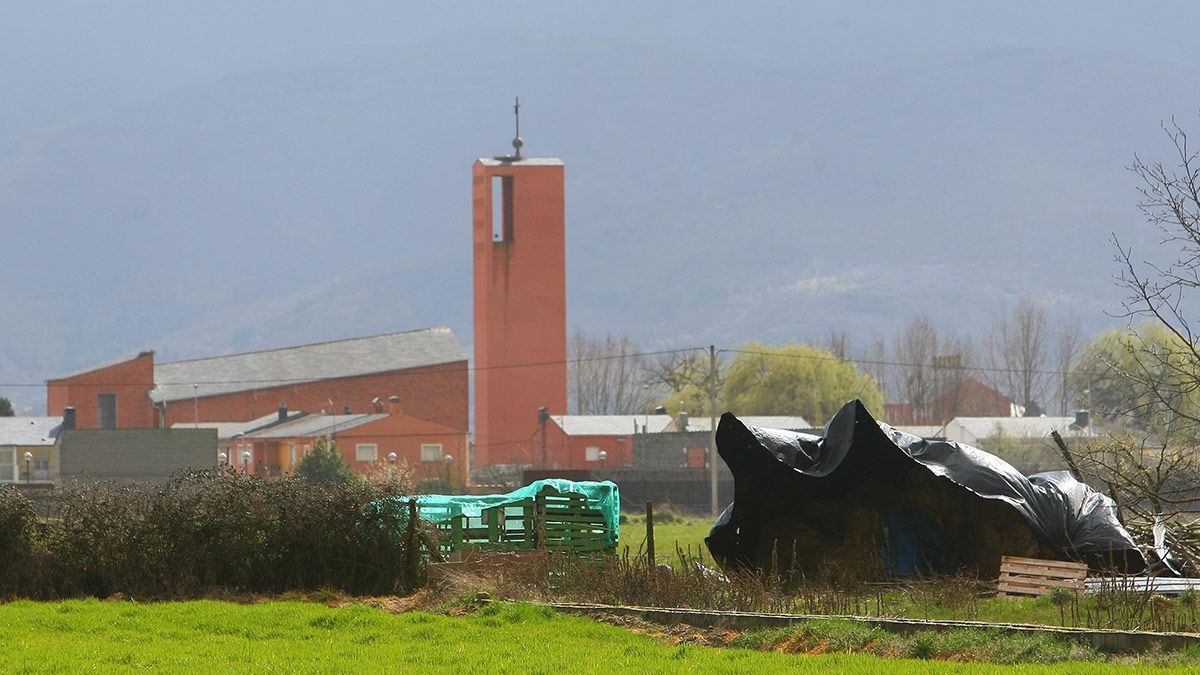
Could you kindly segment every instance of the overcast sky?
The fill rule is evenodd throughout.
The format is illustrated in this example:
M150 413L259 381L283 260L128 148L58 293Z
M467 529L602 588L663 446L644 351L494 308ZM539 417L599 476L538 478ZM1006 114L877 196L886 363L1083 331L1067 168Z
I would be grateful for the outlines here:
M677 48L684 58L688 52L727 54L777 64L853 59L886 59L898 53L939 53L978 47L1050 49L1129 56L1162 62L1165 68L1196 63L1195 29L1200 18L1200 3L1038 2L965 3L961 2L877 3L813 2L740 3L713 8L696 2L532 3L528 2L434 3L422 10L411 3L381 2L304 3L209 0L202 2L87 2L19 0L0 4L0 131L9 132L68 119L85 111L237 74L349 62L388 55L423 43L452 59L456 40L493 42L498 51L544 39L583 41L628 41Z

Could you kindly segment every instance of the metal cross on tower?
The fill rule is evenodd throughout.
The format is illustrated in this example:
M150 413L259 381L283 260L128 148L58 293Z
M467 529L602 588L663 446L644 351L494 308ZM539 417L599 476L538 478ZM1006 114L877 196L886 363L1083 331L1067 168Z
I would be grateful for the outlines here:
M521 159L521 149L523 146L523 140L520 136L519 115L520 106L519 97L515 97L514 112L516 133L512 143L515 150L514 159L519 160Z

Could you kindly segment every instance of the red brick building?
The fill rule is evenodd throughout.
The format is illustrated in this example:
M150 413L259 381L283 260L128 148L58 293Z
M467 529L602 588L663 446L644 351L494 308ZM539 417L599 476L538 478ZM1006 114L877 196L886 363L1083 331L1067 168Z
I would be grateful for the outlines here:
M942 425L957 417L1020 417L1024 409L1004 395L974 378L967 377L957 382L950 383L943 388L932 401L925 404L901 403L884 405L886 421L893 426Z
M154 388L154 352L148 351L135 356L98 365L60 378L47 381L47 415L61 415L67 406L76 409L76 429L128 428L152 428L157 426L155 412L148 393Z
M533 441L536 457L532 464L540 468L555 469L583 469L620 468L634 465L634 434L663 432L674 419L668 415L552 415L539 426Z
M478 159L473 168L474 319L475 369L475 462L477 466L538 464L541 460L541 444L536 438L540 408L555 416L567 413L564 165L554 158L522 158L518 156Z
M294 410L362 413L374 410L374 401L398 396L408 414L464 433L468 427L469 384L466 354L451 331L443 327L200 359L156 364L153 351L47 381L47 407L51 414L61 414L65 407L75 407L77 428L168 428L177 423L250 421L273 412L282 404Z

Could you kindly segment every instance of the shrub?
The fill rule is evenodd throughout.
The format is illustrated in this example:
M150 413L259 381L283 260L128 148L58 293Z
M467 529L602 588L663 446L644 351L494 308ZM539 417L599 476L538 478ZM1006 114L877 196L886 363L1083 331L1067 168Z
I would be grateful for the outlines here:
M313 482L334 483L345 483L357 480L357 477L343 458L335 442L327 445L324 439L318 438L313 451L305 455L296 466L296 474L302 478Z
M36 521L36 516L32 502L12 486L0 486L0 593L14 584L29 561L31 537Z
M21 575L0 573L0 595L52 598L122 594L150 597L194 596L219 590L270 593L328 588L350 593L404 593L424 582L424 563L433 536L419 520L412 520L409 503L386 490L362 481L323 483L294 478L267 481L242 475L221 477L208 473L193 473L156 488L84 483L61 493L55 517L35 523L31 511L7 493L0 493L0 519L12 512L27 525L11 530L26 533L14 543L8 527L0 535L6 564L10 548L25 557Z

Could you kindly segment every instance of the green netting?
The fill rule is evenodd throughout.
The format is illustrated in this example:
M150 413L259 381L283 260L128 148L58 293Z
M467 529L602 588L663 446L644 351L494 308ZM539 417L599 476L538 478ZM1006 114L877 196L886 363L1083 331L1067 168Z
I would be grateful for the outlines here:
M551 487L563 493L570 492L585 496L589 506L604 513L607 531L604 536L605 547L614 548L619 540L619 493L617 485L610 481L573 481L562 479L544 479L505 494L483 495L420 495L416 497L422 518L435 523L444 522L458 516L465 516L469 518L480 518L484 510L525 499L534 499L544 487Z

